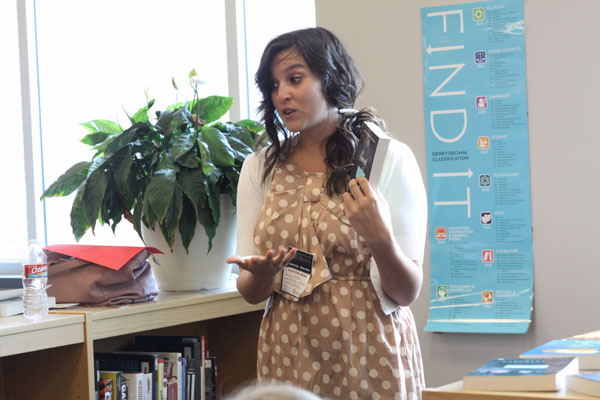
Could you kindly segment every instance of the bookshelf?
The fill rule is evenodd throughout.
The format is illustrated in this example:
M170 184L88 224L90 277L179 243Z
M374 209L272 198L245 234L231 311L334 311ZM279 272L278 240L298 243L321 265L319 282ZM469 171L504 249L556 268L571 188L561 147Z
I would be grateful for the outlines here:
M160 293L156 301L112 307L79 307L62 310L52 310L46 319L35 322L27 322L22 315L0 319L0 398L8 400L29 398L62 399L91 399L94 393L94 378L93 351L107 351L124 350L137 334L164 335L203 335L207 336L210 354L217 355L221 390L226 393L256 377L256 346L258 339L258 332L264 304L252 305L245 302L234 287L220 289L203 292Z
M558 399L582 400L587 399L598 399L595 397L563 389L558 392L523 392L481 391L467 391L463 390L462 381L458 381L436 388L428 388L423 391L422 396L422 400L502 400L535 400Z

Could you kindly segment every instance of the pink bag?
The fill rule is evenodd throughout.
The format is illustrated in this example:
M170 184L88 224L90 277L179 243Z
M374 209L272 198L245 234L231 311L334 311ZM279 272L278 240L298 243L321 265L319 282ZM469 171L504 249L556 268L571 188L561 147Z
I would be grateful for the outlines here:
M158 290L152 274L149 258L154 249L142 248L120 268L109 267L68 255L53 251L53 247L60 248L61 244L44 248L48 258L48 295L56 297L56 303L69 303L73 302L88 305L101 306L145 302L153 299L158 295ZM107 246L103 249L98 249L99 245L96 249L107 251L118 248ZM129 248L136 252L139 248ZM71 252L66 251L72 255L78 251Z

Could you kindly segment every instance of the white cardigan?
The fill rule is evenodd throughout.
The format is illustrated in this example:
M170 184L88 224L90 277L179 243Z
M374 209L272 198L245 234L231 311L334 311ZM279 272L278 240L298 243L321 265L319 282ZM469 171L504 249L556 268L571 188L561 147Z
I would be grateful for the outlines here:
M389 204L394 235L403 252L412 260L423 261L427 226L427 203L426 194L419 167L412 151L406 144L396 140L392 140L386 156L379 186L381 191ZM254 231L257 220L269 190L270 178L263 185L262 178L264 169L266 148L248 156L243 165L238 185L237 200L237 253L242 256L259 254L254 244ZM388 315L399 306L383 292L379 271L372 257L370 268L371 279L381 303L383 311Z

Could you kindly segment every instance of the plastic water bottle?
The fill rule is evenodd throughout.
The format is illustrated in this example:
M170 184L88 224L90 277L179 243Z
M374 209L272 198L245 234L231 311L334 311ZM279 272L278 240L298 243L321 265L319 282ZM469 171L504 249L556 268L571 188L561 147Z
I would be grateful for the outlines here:
M22 279L24 291L23 296L23 311L25 317L29 319L40 319L48 314L48 299L46 289L48 270L47 257L37 239L31 239L27 250L23 257L22 263L23 267L23 272Z

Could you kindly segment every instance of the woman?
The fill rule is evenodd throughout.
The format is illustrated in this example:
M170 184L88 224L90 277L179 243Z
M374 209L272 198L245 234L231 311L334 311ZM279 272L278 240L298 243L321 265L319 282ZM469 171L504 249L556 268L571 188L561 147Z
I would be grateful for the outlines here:
M247 301L255 303L270 299L260 329L258 352L258 381L281 381L304 388L328 399L417 399L424 385L421 355L413 316L408 307L417 297L422 283L422 265L426 226L426 201L424 187L416 160L407 146L394 140L386 157L380 188L372 188L366 178L352 179L349 175L364 120L383 125L372 109L351 111L359 91L358 72L351 57L333 34L322 28L311 28L284 34L274 39L266 47L255 79L264 97L260 108L270 144L247 158L243 166L238 189L238 255L229 257L227 262L239 264L238 290ZM300 279L301 293L289 292L283 272L290 261L308 253L313 260L310 278L305 285Z

